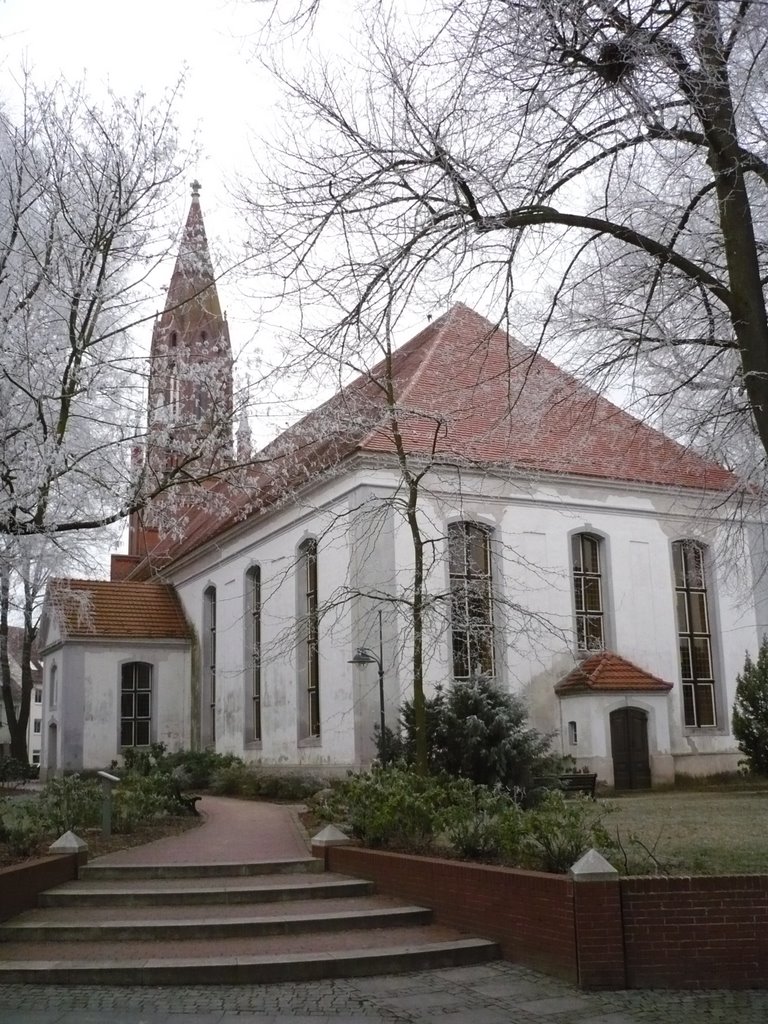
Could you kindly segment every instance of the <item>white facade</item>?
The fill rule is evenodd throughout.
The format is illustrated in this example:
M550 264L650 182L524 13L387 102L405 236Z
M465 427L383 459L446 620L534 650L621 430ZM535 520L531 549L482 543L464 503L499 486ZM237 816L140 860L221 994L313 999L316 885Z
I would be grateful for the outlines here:
M535 726L557 735L556 745L611 783L613 776L609 714L627 705L647 712L650 763L653 781L667 781L677 772L696 774L735 769L737 757L730 729L730 708L746 649L754 655L766 626L766 594L746 555L736 558L728 507L682 491L573 480L552 480L463 472L461 476L445 471L426 476L418 510L423 539L430 542L426 588L430 598L425 629L425 677L429 688L449 682L452 671L447 535L450 522L478 522L490 529L493 564L495 678L525 697ZM399 478L393 468L360 461L281 509L248 521L171 566L168 573L199 639L205 635L205 591L216 593L215 746L259 763L340 770L369 762L375 750L371 739L379 711L375 665L362 669L348 664L356 648L378 645L378 610L382 611L386 718L394 725L400 703L410 695L411 626L408 605L413 589L413 540L395 495ZM602 540L605 646L673 686L669 693L589 693L557 698L553 687L577 664L570 537L584 530ZM715 671L716 726L684 726L671 543L689 538L702 543L707 555L707 587ZM300 676L298 552L306 538L317 539L320 736L310 736L301 710L307 697ZM261 579L261 739L248 732L249 675L247 573L258 565ZM199 694L202 681L188 681L188 691Z
M737 675L768 627L762 532L736 504L740 483L729 472L634 419L464 306L457 305L274 441L233 484L226 433L215 464L225 479L195 493L227 508L200 507L165 536L161 502L131 518L129 553L113 564L113 583L100 583L103 616L89 633L76 614L62 634L52 604L40 642L46 665L42 725L44 769L103 768L120 755L127 736L176 748L211 746L269 766L337 772L371 763L380 708L377 669L349 664L358 647L382 654L385 721L394 728L402 702L412 696L416 551L423 555L423 668L426 691L481 670L525 699L533 725L554 736L555 746L606 781L645 785L691 774L735 769L738 757L729 725ZM158 323L151 374L158 395L182 354L198 364L208 335L227 337L195 192L172 287L188 289L185 259L206 270L187 301L191 319ZM151 615L136 616L139 588L163 584L170 630L155 629ZM172 466L154 406L150 412L148 458ZM204 373L188 389L180 428L195 408L208 408ZM207 367L223 395L232 396L229 357ZM410 482L423 470L413 518L406 513ZM87 600L84 581L70 581ZM129 629L120 611L135 615Z
M181 640L131 642L111 640L67 639L60 634L53 616L45 615L41 632L44 660L41 775L51 775L63 771L106 768L121 755L121 678L123 665L139 663L149 666L151 687L150 742L164 742L170 750L190 747L191 693L190 686L192 653L188 642Z

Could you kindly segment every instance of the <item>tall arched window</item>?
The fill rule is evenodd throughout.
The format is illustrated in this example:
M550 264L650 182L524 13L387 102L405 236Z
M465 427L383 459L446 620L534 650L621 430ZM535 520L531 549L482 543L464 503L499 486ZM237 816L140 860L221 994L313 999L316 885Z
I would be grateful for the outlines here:
M300 734L305 737L320 737L319 668L318 570L317 559L317 541L310 537L300 545L298 555L298 623L299 627L298 666L300 693Z
M48 705L49 709L55 708L57 704L58 692L58 675L56 662L50 666L49 677Z
M168 415L172 421L176 421L180 416L180 381L175 363L170 363L168 371L168 376L166 394L166 407L168 410Z
M603 599L601 544L600 538L588 533L580 533L573 536L571 542L572 568L577 650L582 651L604 650L605 646L605 619Z
M217 649L217 622L216 589L213 585L205 590L203 597L203 646L202 657L203 662L202 713L202 740L205 745L214 745L216 738L216 671Z
M245 583L246 684L246 739L252 741L260 741L262 737L262 677L261 654L261 571L259 566L252 566L246 574Z
M693 540L683 540L672 544L676 602L676 612L683 697L683 715L685 725L691 727L714 727L717 723L710 620L709 615L704 547Z
M152 665L142 662L124 663L121 669L121 702L120 743L122 747L147 746L151 743L152 705Z
M454 678L466 678L479 673L494 675L494 636L490 530L480 524L469 522L449 524L448 535L453 672Z

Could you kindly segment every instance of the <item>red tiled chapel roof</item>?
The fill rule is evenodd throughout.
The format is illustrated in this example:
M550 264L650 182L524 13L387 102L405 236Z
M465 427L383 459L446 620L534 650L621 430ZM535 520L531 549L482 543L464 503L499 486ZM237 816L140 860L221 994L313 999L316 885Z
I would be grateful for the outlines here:
M97 580L57 579L49 583L48 598L64 638L157 639L187 639L192 634L173 586L156 582L117 582Z
M605 651L592 654L576 666L559 682L555 685L555 692L560 696L594 692L650 692L665 693L672 689L672 684L642 669L615 653Z

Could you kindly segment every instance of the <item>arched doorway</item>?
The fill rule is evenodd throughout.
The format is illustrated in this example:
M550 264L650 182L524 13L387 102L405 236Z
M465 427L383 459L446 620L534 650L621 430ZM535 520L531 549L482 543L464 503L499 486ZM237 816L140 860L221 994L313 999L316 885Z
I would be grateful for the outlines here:
M648 713L637 707L622 707L610 713L611 747L614 772L614 785L616 789L643 789L651 787L651 778L648 742Z

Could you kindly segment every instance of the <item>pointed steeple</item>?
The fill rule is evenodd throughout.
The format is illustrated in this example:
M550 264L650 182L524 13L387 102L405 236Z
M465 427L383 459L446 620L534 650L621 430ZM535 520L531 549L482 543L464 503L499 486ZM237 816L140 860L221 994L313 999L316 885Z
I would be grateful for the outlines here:
M195 179L191 185L191 202L165 304L165 310L170 311L193 299L201 301L211 315L221 316L213 269L200 204L200 183Z
M217 458L230 458L232 454L232 357L228 326L220 305L200 204L200 183L192 182L192 198L163 312L155 322L152 339L149 396L149 444L166 451L155 470L166 473L169 465L187 460L192 447L218 445Z
M163 311L154 322L150 360L148 428L145 468L150 476L150 487L167 478L178 467L183 467L187 478L217 470L229 463L233 454L233 402L232 357L228 326L221 309L200 203L200 184L192 181L191 201ZM130 537L131 550L139 544L138 538Z

